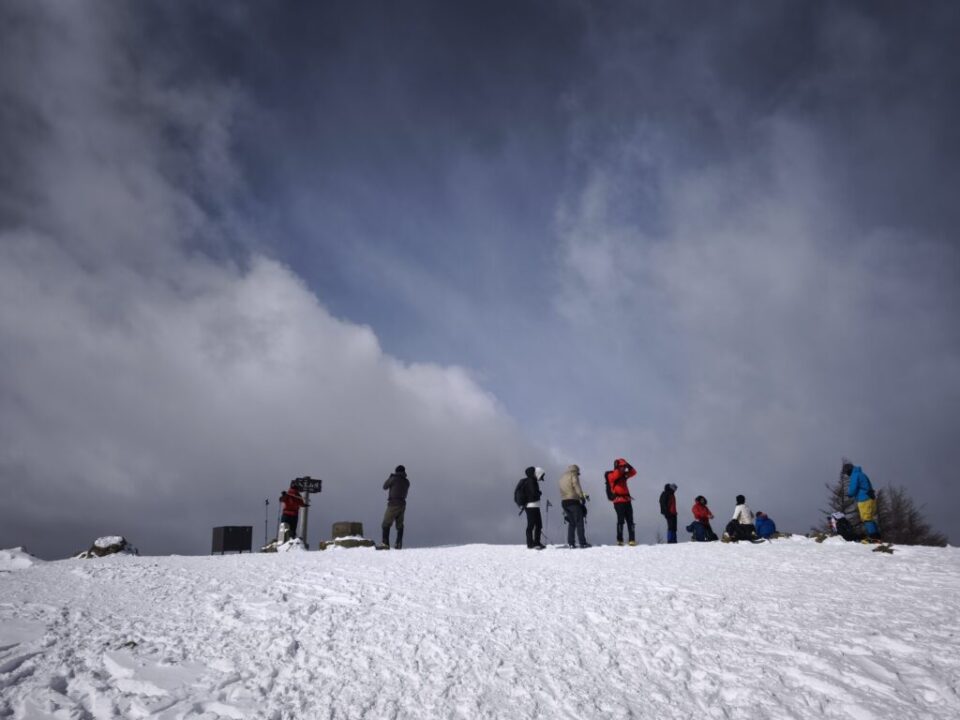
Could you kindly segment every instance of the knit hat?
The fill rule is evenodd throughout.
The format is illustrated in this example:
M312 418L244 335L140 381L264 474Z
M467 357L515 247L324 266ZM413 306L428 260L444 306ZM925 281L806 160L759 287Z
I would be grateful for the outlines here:
M745 496L741 494L736 496L736 503L739 504L744 504L745 502Z
M395 473L400 474L405 474L406 471L404 466L402 465L397 465L395 469Z

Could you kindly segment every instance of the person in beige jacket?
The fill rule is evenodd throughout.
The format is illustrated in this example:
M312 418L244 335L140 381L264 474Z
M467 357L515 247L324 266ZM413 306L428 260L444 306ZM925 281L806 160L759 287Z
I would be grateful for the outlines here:
M568 524L567 533L567 545L571 548L577 547L574 542L575 534L581 548L590 547L585 538L586 495L582 491L579 479L580 469L576 464L569 466L561 476L559 482L559 486L561 497L561 503L565 519Z

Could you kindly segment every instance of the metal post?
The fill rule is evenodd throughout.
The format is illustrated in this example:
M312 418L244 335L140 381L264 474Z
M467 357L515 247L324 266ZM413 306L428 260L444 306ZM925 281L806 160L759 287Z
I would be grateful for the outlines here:
M309 490L305 490L304 495L304 504L302 508L301 536L305 548L309 547L307 542L308 532L308 515L310 500L310 494Z

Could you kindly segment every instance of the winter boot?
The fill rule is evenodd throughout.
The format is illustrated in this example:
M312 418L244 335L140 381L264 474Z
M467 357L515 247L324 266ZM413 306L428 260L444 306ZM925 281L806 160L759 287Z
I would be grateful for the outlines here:
M634 540L630 540L628 543L628 545L632 547L637 545L637 542Z

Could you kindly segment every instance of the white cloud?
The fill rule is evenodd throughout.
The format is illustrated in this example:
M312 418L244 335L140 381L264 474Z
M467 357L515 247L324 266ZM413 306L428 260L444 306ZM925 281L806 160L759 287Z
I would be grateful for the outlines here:
M21 141L21 176L9 190L32 199L16 205L0 239L0 462L4 542L56 554L84 546L95 533L123 532L145 551L203 552L214 525L254 523L259 529L265 496L272 500L294 476L313 474L327 481L310 526L327 530L331 521L357 518L376 537L384 500L381 483L396 464L405 464L412 478L407 543L518 539L508 501L515 480L536 454L498 403L461 367L401 363L383 352L372 329L333 317L289 267L257 254L237 262L213 259L232 232L244 233L226 209L241 185L227 150L232 94L206 87L169 89L128 58L123 19L77 8L41 4L22 18L35 42L7 46L8 67L33 68L31 76L12 85L15 109L38 116L43 133Z

